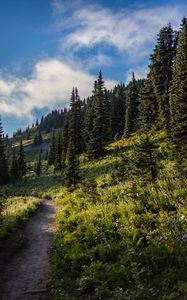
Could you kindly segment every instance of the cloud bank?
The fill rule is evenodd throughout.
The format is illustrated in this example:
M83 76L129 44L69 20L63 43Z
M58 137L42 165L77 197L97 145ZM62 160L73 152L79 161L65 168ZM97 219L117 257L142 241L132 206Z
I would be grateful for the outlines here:
M152 43L161 27L165 25L169 22L177 29L179 25L184 12L184 6L164 6L132 10L120 8L120 11L111 11L110 9L104 8L98 5L80 5L79 9L73 10L71 14L64 16L64 10L60 10L60 6L65 1L56 0L53 2L55 7L59 7L59 10L56 9L56 13L59 15L57 25L63 36L61 42L61 47L62 51L67 51L67 49L71 49L71 51L77 52L84 48L92 48L97 45L104 44L114 47L120 53L127 53L141 58L143 55L147 54L147 48L150 43ZM67 3L63 6L66 11L70 8ZM64 34L68 30L68 33Z
M82 98L85 98L90 95L93 88L93 84L95 77L84 71L78 68L77 69L57 59L39 61L34 67L32 75L29 79L25 78L8 77L1 73L0 78L0 113L13 114L19 117L27 115L29 119L33 119L33 109L41 109L45 107L52 109L58 107L63 107L68 105L73 85L77 87ZM106 87L111 88L114 86L115 82L111 80L106 80Z

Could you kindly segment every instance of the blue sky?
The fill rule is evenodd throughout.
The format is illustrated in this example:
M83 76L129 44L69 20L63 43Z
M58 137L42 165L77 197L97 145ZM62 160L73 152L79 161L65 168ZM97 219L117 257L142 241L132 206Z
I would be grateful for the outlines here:
M162 26L166 25L170 21L175 29L179 28L182 17L187 14L187 5L184 0L179 2L162 0L156 1L146 0L142 1L118 0L113 1L107 0L90 1L78 0L0 0L0 111L5 131L11 134L16 128L23 127L29 124L44 112L57 107L63 107L68 105L72 87L77 85L81 98L87 97L91 93L94 80L101 68L105 79L106 85L109 89L116 83L121 81L128 82L133 70L137 78L145 77L150 55L154 46L157 34Z

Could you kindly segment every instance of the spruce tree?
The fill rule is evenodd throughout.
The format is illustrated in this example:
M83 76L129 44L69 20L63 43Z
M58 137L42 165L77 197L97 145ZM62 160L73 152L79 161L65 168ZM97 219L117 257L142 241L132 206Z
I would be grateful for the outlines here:
M62 150L62 162L65 163L66 159L67 152L69 139L69 112L66 116L63 128L63 136L62 141L63 139Z
M152 82L151 78L150 73L149 73L146 80L144 84L143 90L141 92L140 96L141 100L140 109L140 122L141 128L143 132L151 130L151 129L156 127L156 125L158 114L158 103Z
M103 154L104 152L104 147L106 144L109 138L109 123L108 112L109 114L108 100L106 96L106 90L105 92L104 82L101 71L100 71L97 82L95 82L94 86L93 101L92 106L93 104L93 110L92 108L93 116L93 126L89 142L88 149L88 153L89 157L93 158L97 158Z
M87 104L84 112L83 131L84 144L86 149L86 152L89 153L92 148L92 140L93 122L93 118L94 120L93 113L93 103L94 101L93 96L87 99Z
M16 181L17 180L19 176L18 163L16 155L15 147L13 145L12 154L12 159L10 167L10 177L12 181Z
M110 117L110 125L111 129L110 130L112 139L113 138L116 136L121 137L123 134L124 127L125 121L124 117L125 111L125 89L123 85L118 85L115 89L112 94L111 102Z
M55 160L54 164L55 166L55 170L58 171L62 169L62 134L60 130L59 132L57 132L56 138L55 153Z
M21 138L20 143L20 144L18 152L18 160L17 158L18 166L18 175L19 179L22 179L25 174L26 176L26 161L25 163L26 156L23 145L22 140Z
M171 83L170 103L171 119L171 129L172 135L177 147L177 155L184 154L187 150L187 20L185 17L182 21L182 26L179 35L178 40L178 44L176 52L176 59L174 65L172 82Z
M39 152L38 160L37 158L35 169L36 174L39 178L40 175L41 177L42 167L41 152L40 154Z
M55 135L53 130L52 135L49 151L48 156L48 165L53 165L55 161L55 149L56 151L55 146L56 141L55 140Z
M7 183L8 179L8 164L6 156L5 141L4 133L1 121L1 118L0 121L0 184L2 184Z
M79 96L77 88L75 88L75 139L76 153L79 154L82 152L83 148L83 128L82 111L82 103Z
M125 137L129 137L131 133L135 132L137 128L138 123L139 111L138 107L139 103L137 85L136 87L136 82L135 77L133 72L132 74L132 80L129 84L127 94L126 108L125 117L125 122L124 135Z
M159 127L169 131L170 121L169 93L169 89L170 89L173 70L173 61L175 57L175 50L176 45L175 38L171 25L170 24L167 26L162 28L158 36L157 44L154 51L154 55L152 57L151 73L152 81L158 103L158 119Z
M134 150L134 155L132 161L132 172L133 176L136 176L143 182L153 181L154 182L157 176L158 171L158 167L156 161L155 151L158 147L151 141L150 140L148 136L144 136L141 140L139 144L135 145Z
M82 152L83 146L82 120L81 103L80 97L79 97L77 88L73 88L71 97L70 102L70 107L68 125L68 133L69 139L71 139L75 145L75 148L76 154L80 154Z
M41 145L42 141L42 135L40 130L38 130L35 135L34 138L33 142L33 146L36 146Z
M66 162L66 166L64 175L65 183L67 187L75 188L76 185L78 181L78 158L76 152L75 145L71 139L68 144L67 157Z

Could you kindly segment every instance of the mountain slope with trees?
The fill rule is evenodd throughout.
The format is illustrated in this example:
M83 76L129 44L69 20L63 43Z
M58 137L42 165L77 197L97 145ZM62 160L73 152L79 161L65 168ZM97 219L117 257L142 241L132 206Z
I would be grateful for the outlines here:
M106 89L104 80L101 70L93 85L93 93L86 99L81 99L77 88L73 86L69 109L55 110L25 130L18 130L11 139L6 138L0 125L0 182L4 195L16 193L29 196L34 193L43 198L56 199L58 207L57 214L57 231L55 239L55 249L53 253L49 285L53 299L87 299L91 300L154 299L162 300L183 299L187 296L187 182L186 178L187 172L186 161L187 137L187 19L183 18L180 30L175 33L170 23L160 30L155 48L150 58L149 71L145 80L137 80L132 72L132 79L128 85L121 83L110 90Z

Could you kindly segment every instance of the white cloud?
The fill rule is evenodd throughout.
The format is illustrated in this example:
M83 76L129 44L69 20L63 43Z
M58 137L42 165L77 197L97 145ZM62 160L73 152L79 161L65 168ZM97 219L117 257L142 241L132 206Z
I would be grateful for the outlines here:
M95 77L79 68L74 68L70 65L58 59L39 61L34 67L33 73L30 79L26 78L6 77L1 74L0 83L0 113L13 114L19 117L28 116L29 120L33 119L33 112L34 108L41 109L45 107L51 109L68 105L71 92L73 86L79 87L78 88L81 98L85 98L90 95L93 88L93 84ZM106 88L112 88L115 84L115 82L111 80L106 80Z
M148 66L140 66L142 67L137 67L133 69L131 68L126 72L125 77L125 84L128 84L132 79L132 74L134 71L135 77L136 79L140 79L148 77L147 76L148 70Z
M53 11L54 14L57 15L61 15L66 12L71 10L72 9L76 9L82 5L83 5L83 0L71 0L73 1L65 0L52 0L51 3Z
M73 11L69 19L64 22L64 17L58 21L58 28L62 30L62 35L61 48L63 52L69 50L76 52L83 48L92 48L97 45L105 43L106 44L114 47L121 53L125 52L133 56L141 57L148 53L147 48L148 44L152 43L161 27L165 25L170 21L174 27L178 27L185 8L181 6L166 6L142 9L137 9L133 11L129 11L128 9L116 12L97 6L85 5ZM69 33L64 33L68 27ZM62 3L59 0L58 3Z

